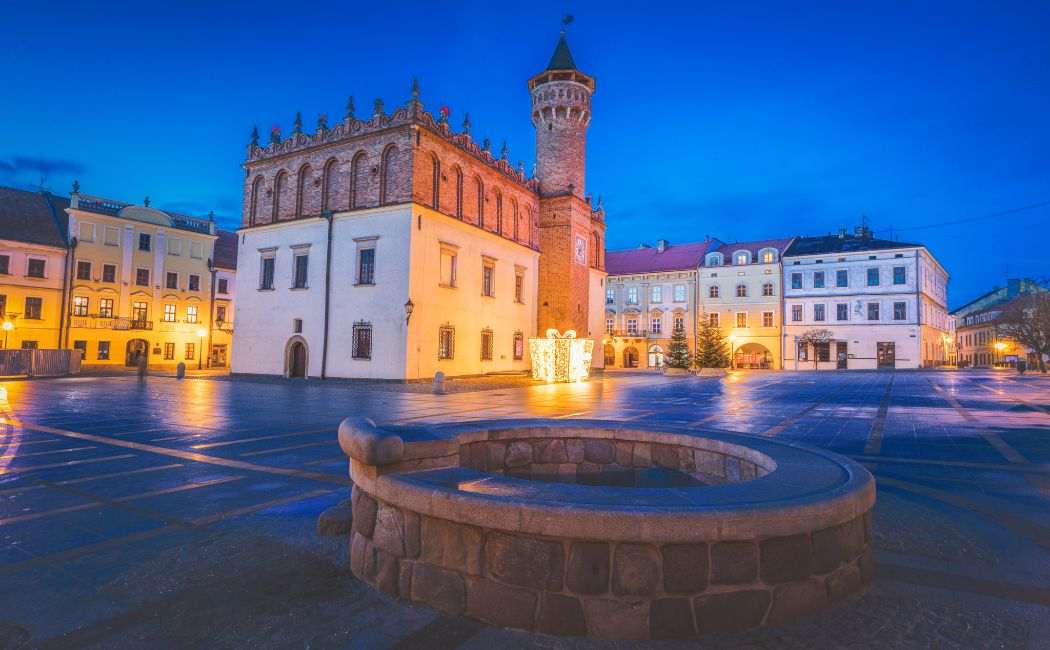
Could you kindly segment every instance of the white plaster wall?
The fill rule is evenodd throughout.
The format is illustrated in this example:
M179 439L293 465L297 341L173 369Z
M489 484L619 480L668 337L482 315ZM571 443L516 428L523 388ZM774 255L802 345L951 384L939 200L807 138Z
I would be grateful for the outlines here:
M589 332L583 333L578 333L578 336L591 338L594 342L592 354L592 368L604 368L603 342L602 342L605 329L605 294L606 272L591 268L589 272L589 287L588 322Z

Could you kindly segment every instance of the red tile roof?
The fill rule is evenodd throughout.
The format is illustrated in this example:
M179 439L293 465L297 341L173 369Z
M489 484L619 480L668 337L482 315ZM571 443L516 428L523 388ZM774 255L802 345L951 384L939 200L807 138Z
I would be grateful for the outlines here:
M606 252L606 270L609 275L618 275L696 269L700 264L705 254L714 247L720 246L721 242L715 239L705 241L682 244L670 244L662 251L655 247L648 247Z

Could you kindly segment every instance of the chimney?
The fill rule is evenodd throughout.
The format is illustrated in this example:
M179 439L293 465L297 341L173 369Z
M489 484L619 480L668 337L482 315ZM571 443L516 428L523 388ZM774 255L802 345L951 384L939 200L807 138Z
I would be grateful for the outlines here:
M840 228L838 232L838 238L841 239L845 239L847 234L847 229L845 228Z
M860 238L867 239L871 238L871 232L867 225L860 225L855 228L855 236Z
M668 248L669 244L668 240L664 239L659 239L656 243L658 252L664 252Z
M652 246L646 242L642 242L639 246L638 248L641 249L647 249L652 248Z

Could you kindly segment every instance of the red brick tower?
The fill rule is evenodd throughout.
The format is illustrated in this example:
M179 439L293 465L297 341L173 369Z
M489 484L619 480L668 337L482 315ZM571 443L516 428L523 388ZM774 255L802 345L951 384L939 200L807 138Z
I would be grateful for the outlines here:
M532 119L536 132L536 177L539 182L540 202L538 230L540 247L538 329L540 337L549 328L574 329L581 338L591 336L589 318L592 271L597 270L604 278L604 232L603 211L593 209L585 192L586 131L591 117L591 97L595 90L595 80L577 69L567 44L563 30L549 64L545 70L531 78L528 83L532 99Z

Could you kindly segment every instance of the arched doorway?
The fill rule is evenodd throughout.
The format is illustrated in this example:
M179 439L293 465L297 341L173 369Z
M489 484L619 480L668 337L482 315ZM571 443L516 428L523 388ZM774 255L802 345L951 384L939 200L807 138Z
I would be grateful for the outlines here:
M664 354L661 347L658 345L653 345L649 347L648 354L648 366L652 368L661 368L664 364Z
M148 364L149 345L147 341L143 339L132 339L128 341L126 348L126 358L125 365L128 367L137 367L141 359L145 358Z
M624 349L623 354L623 368L638 368L638 351L632 346Z
M307 375L308 362L307 347L306 342L300 337L294 337L289 342L286 348L285 375L290 378L305 378Z
M605 344L603 349L604 353L604 367L613 367L615 364L615 351L614 347L610 344Z
M772 368L772 356L769 350L764 346L760 344L751 342L743 345L735 351L733 362L734 367L740 369L768 369Z

